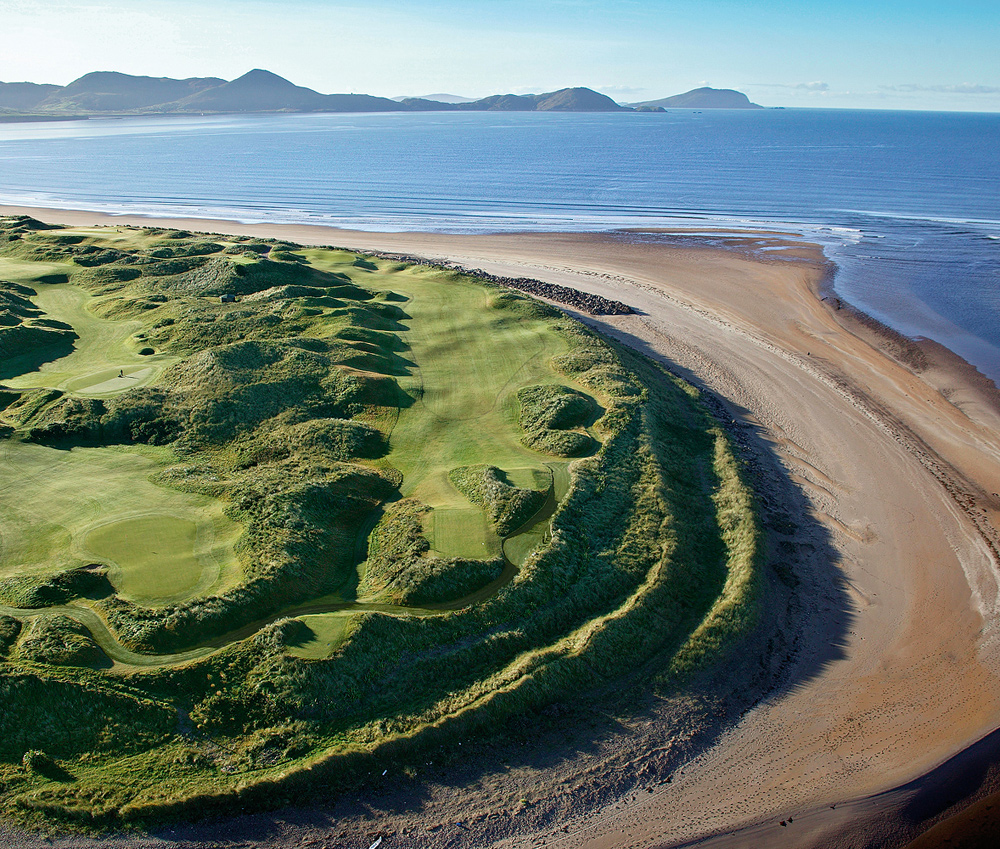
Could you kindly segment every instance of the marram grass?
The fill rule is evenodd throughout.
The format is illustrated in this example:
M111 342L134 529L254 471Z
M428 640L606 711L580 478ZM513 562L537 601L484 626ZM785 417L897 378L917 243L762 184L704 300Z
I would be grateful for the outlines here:
M427 748L453 744L562 699L584 699L620 681L677 683L725 656L754 623L759 597L760 533L752 498L731 445L689 386L637 355L599 339L551 307L451 271L277 242L132 228L52 228L27 218L0 218L0 454L0 535L0 807L6 820L25 826L97 831L295 801L332 788L363 785L374 764L416 758Z

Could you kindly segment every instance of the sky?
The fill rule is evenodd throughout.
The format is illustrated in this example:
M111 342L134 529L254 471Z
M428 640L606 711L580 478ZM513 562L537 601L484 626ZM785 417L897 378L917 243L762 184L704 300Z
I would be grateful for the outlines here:
M1000 111L1000 2L996 0L933 2L926 0L754 0L366 0L52 0L0 0L0 80L65 84L92 70L114 70L137 75L178 77L211 76L233 79L253 68L264 68L323 93L358 92L390 97L446 93L477 97L498 93L533 93L586 85L625 103L670 96L702 85L737 89L764 106Z

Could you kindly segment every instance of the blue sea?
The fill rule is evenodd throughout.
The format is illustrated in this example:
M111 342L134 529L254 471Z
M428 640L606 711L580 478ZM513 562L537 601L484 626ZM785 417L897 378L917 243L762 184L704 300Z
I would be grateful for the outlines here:
M456 113L159 117L0 125L0 203L174 216L323 224L356 229L468 232L598 230L643 227L685 227L695 231L727 226L795 232L821 243L839 268L833 285L843 297L908 335L930 337L947 345L1000 383L1000 114L988 114L789 109L741 111L672 111L665 114Z

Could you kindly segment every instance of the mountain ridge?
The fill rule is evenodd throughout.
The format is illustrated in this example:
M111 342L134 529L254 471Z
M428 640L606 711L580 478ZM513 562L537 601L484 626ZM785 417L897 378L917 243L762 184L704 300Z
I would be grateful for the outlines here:
M572 87L539 94L498 94L474 100L445 95L449 100L435 100L429 97L392 99L364 94L324 94L296 84L268 70L254 69L232 81L214 77L174 78L135 76L113 71L91 71L63 87L30 83L0 83L0 113L6 120L21 115L38 118L173 114L460 111L520 111L598 112L659 111L658 107L691 108L721 107L730 108L762 108L737 91L704 88L660 100L624 105L588 87Z
M678 95L652 100L644 101L628 104L630 107L651 109L660 108L692 108L696 109L713 108L742 109L760 109L765 108L758 104L752 103L746 95L741 92L730 89L719 89L703 86Z

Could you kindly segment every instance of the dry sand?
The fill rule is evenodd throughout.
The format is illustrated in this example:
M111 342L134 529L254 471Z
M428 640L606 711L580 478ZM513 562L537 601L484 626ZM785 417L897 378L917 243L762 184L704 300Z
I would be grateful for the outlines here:
M772 581L777 612L758 636L781 654L780 668L750 681L739 669L756 658L741 658L715 715L722 728L668 758L675 727L653 708L585 754L578 751L522 769L477 772L475 782L441 780L409 805L371 803L367 815L347 805L325 825L315 818L299 826L269 826L267 843L360 846L368 834L390 835L384 846L548 845L568 849L618 849L667 845L754 846L827 846L867 829L854 845L899 845L942 806L930 798L919 817L911 806L925 776L1000 726L1000 583L1000 408L994 388L965 364L932 344L919 351L820 297L828 269L817 247L732 233L725 250L685 238L650 244L640 236L532 234L492 236L362 233L309 227L175 220L161 224L198 230L275 236L293 241L419 255L507 276L529 276L630 303L637 315L585 319L590 325L663 361L716 397L755 466L772 535L771 562L787 581ZM24 210L46 221L151 225L151 219L109 218L90 213ZM501 801L525 796L539 814L502 807ZM228 836L251 845L249 821ZM737 703L758 696L757 686L769 690L747 713ZM584 795L580 788L607 781L607 792Z

